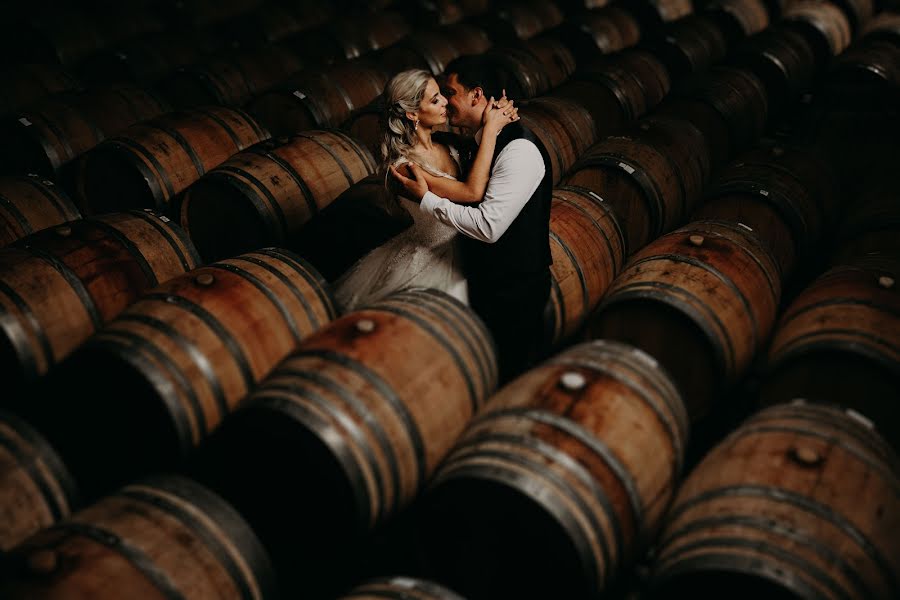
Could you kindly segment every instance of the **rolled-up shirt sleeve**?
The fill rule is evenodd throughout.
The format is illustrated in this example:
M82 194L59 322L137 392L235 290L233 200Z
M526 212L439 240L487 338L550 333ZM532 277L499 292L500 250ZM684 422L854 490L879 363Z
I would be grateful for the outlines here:
M525 139L516 139L509 143L497 157L482 202L477 205L456 204L429 191L424 196L420 205L421 210L432 215L443 223L453 227L463 234L487 243L494 243L503 235L535 191L545 175L545 166L540 152L533 142Z

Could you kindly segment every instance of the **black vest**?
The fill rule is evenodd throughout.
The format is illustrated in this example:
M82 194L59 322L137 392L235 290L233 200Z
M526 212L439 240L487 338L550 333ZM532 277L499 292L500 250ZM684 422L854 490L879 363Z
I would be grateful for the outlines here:
M466 275L470 282L480 287L488 285L502 285L504 280L516 279L524 275L537 275L546 271L552 262L549 241L549 226L552 192L552 175L549 159L542 145L532 133L519 123L512 123L503 128L498 138L492 161L492 170L498 156L507 145L514 140L523 138L531 141L539 149L545 165L544 177L519 214L499 240L492 244L473 239L466 236L459 236Z

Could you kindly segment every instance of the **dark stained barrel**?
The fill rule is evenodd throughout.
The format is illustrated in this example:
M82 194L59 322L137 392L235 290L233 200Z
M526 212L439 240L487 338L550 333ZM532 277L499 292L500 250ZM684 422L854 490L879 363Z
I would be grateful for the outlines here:
M435 475L424 498L423 541L426 556L445 581L468 596L482 598L598 598L614 578L632 563L655 533L674 494L685 451L688 423L683 403L670 378L649 355L624 344L604 340L577 345L525 373L499 391L471 423ZM515 575L527 571L528 578Z
M512 3L497 7L488 15L477 18L473 21L485 30L496 44L508 44L520 40L528 40L547 30L557 26L564 21L562 13L557 5L551 1L541 0L530 0L522 2Z
M676 231L659 238L632 256L621 274L615 280L588 325L591 338L617 339L641 348L658 360L678 384L693 420L707 412L715 395L743 375L771 332L781 294L780 275L772 258L754 234L741 225L711 221L695 221Z
M304 131L325 127L338 127L350 118L354 112L364 108L381 94L387 82L387 75L380 65L374 62L357 60L325 68L312 69L302 72L280 84L278 88L260 96L248 105L248 111L276 136L289 136Z
M731 144L727 120L711 105L696 98L670 97L655 110L654 114L664 117L672 117L688 121L701 132L708 146L712 169L716 171L724 164L728 162L731 151Z
M0 551L7 552L28 537L68 516L78 503L78 492L70 474L55 451L38 432L25 422L4 411L0 411L0 512L5 516L0 523Z
M212 60L205 64L180 68L158 85L161 92L173 106L180 108L191 108L209 105L239 107L301 69L304 65L295 54L286 48L275 45L251 51L244 51Z
M133 211L74 221L35 233L0 251L0 362L4 384L12 390L41 376L147 290L200 264L196 251L181 229L165 218L149 212Z
M550 244L553 261L551 268L551 292L545 319L552 344L558 345L575 334L600 301L615 276L621 271L627 252L624 235L611 209L599 195L583 188L560 186L554 190L551 210L550 231Z
M461 55L470 54L481 54L487 51L492 45L490 38L485 31L470 23L458 23L449 25L440 28L440 32L450 38L454 47Z
M166 113L170 109L165 102L145 90L134 86L116 85L95 88L84 92L71 92L50 97L17 113L7 116L0 126L0 138L5 140L0 149L0 171L9 174L36 173L53 179L61 167L88 151L109 137L118 134L132 124Z
M563 24L552 32L553 35L568 45L577 60L588 59L599 54L610 54L637 45L641 38L641 26L631 13L619 6L605 6L605 7L569 16Z
M264 142L236 155L211 171L186 191L181 207L181 223L205 260L217 260L268 245L282 245L292 239L309 220L349 187L364 178L375 173L377 165L367 149L357 141L337 130L321 131L312 130L285 140Z
M348 593L341 596L339 600L381 600L385 598L393 598L405 600L464 600L462 597L442 586L430 581L414 578L397 576L370 580L356 587Z
M13 600L41 598L46 600L142 598L177 598L187 600L262 600L276 597L278 587L268 556L254 533L238 513L220 498L195 482L179 476L161 476L131 484L87 507L63 522L32 537L8 557L10 574L0 586L4 597Z
M575 102L549 96L535 99L522 106L520 116L522 122L538 139L543 145L550 159L553 183L557 183L595 140L595 121L587 110Z
M770 407L748 419L710 452L683 483L668 515L651 569L651 598L693 597L766 598L881 599L896 598L900 592L900 544L894 534L900 526L900 464L897 457L865 420L836 409L800 403Z
M49 407L65 425L46 426L83 485L96 489L153 469L168 468L202 442L237 405L305 338L326 324L337 315L329 287L314 268L297 256L281 249L266 248L198 268L172 279L144 294L62 363L53 383L91 391L79 404L49 399Z
M36 231L72 220L79 219L81 215L66 193L50 180L33 174L28 176L12 177L0 177L0 247L7 245Z
M560 41L552 37L538 37L526 41L523 45L530 53L534 55L543 66L549 80L549 89L556 88L570 78L575 71L577 66L575 58L569 49Z
M415 32L401 41L378 53L377 60L387 73L392 76L402 71L410 69L421 69L429 71L435 75L442 73L448 63L460 54L453 44L450 38L439 31L425 31Z
M839 55L847 48L852 40L852 32L850 23L844 13L834 4L828 1L804 0L796 0L787 4L783 16L783 21L806 37L815 50L818 63L823 66L828 63L832 57Z
M900 45L900 13L893 11L884 10L867 22L866 22L860 33L860 37L867 40L872 39L884 39L890 41L896 45Z
M285 40L284 44L292 49L297 55L309 59L309 64L332 64L354 59L376 50L386 48L398 42L413 31L410 22L403 14L393 11L383 11L365 16L339 18L313 30L303 31Z
M713 0L706 3L705 9L709 16L723 25L727 40L731 42L736 38L741 38L755 35L765 30L773 19L770 15L765 3L761 0Z
M543 63L532 53L525 49L512 47L494 47L482 56L494 70L495 75L507 93L508 97L515 100L533 98L545 94L551 87L550 77L547 72Z
M800 293L781 315L771 342L761 397L764 403L784 402L796 397L806 398L814 402L830 402L852 408L866 415L884 430L886 439L895 446L900 438L897 399L900 391L900 295L897 282L900 278L900 258L876 255L859 257L848 264L834 266Z
M78 89L80 85L77 79L60 67L50 64L23 64L5 68L0 71L0 80L3 84L0 88L0 115L19 111L36 102L53 94Z
M630 121L638 118L653 108L665 98L671 87L671 79L667 68L657 57L647 51L634 49L620 52L613 57L603 58L583 64L574 79L589 81L607 88L617 97L625 121ZM602 122L606 117L600 117L597 121Z
M876 179L863 189L856 201L848 208L839 228L835 242L835 264L840 264L848 259L875 253L900 259L900 194L889 175L880 180Z
M85 198L84 213L93 214L130 208L154 208L174 215L178 214L177 197L183 190L232 156L270 137L252 117L240 110L223 107L208 107L189 111L169 113L161 117L135 125L97 147L86 159L79 172L79 187Z
M720 27L711 17L703 15L692 15L667 27L664 35L650 42L656 55L664 62L672 78L678 80L691 74L704 72L711 66L724 60L728 49L728 40Z
M898 95L896 90L900 87L900 50L897 45L887 40L871 39L855 45L836 58L829 74L829 81L855 86L868 86L883 90L888 93L893 92L895 99Z

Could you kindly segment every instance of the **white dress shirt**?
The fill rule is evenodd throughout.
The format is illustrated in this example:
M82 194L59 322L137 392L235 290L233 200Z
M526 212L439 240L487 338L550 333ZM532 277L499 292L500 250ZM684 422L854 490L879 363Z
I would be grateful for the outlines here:
M420 210L431 214L441 222L472 238L488 243L494 243L503 235L535 191L545 175L545 166L540 152L534 143L529 140L520 138L512 141L500 152L493 166L482 203L475 205L457 204L430 191L426 192L420 204Z

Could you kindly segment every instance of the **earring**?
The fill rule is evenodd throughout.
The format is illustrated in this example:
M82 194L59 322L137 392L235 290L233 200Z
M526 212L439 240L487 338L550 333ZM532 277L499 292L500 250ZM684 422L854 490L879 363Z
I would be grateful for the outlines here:
M417 131L418 125L418 119L416 119L414 123L414 130Z

